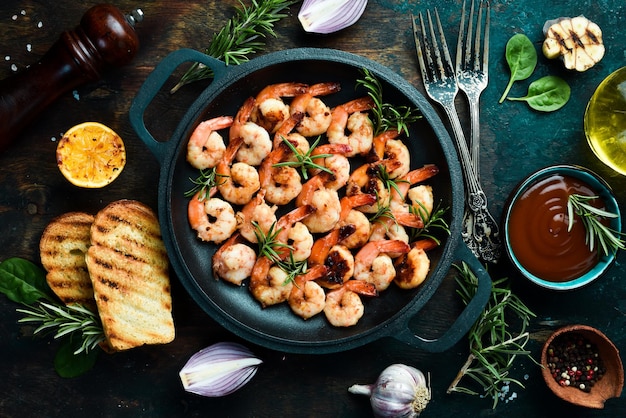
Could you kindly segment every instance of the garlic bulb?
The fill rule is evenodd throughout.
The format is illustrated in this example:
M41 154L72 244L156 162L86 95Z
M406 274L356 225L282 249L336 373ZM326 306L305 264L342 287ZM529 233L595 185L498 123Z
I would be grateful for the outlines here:
M369 396L375 417L412 418L417 417L426 407L431 398L431 391L424 375L420 370L403 364L393 364L382 371L375 383L367 385L353 385L348 389L350 393Z
M585 71L593 66L603 58L605 51L602 38L602 32L598 25L582 16L571 18L564 17L547 21L544 26L543 32L546 37L542 46L542 50L545 56L550 59L561 58L566 68L575 70L581 72Z
M179 374L183 386L186 391L209 397L216 397L228 395L240 388L252 379L262 361L254 356L250 350L240 344L229 342L220 342L201 350L192 356L181 370Z
M298 18L304 30L308 32L326 34L338 31L354 24L362 16L367 4L367 0L304 0L300 10L298 14Z

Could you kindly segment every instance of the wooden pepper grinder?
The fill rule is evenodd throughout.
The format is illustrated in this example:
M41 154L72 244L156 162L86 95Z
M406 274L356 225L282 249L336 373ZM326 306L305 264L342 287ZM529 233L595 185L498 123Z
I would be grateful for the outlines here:
M143 20L143 12L139 9L126 16L114 5L100 4L89 9L82 18L79 26L70 31L63 32L58 40L42 58L41 60L24 71L0 81L0 150L6 148L17 136L20 131L31 122L45 108L60 96L82 84L95 81L101 78L101 73L109 68L127 65L134 57L140 44L134 29L135 23Z

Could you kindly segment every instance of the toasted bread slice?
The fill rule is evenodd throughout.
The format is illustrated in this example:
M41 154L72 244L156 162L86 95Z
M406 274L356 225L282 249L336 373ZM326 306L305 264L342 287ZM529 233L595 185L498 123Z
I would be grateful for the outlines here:
M102 322L105 335L112 349L119 351L147 344L157 344L168 343L174 339L174 326L171 311L172 306L168 270L168 261L161 235L157 217L151 209L142 203L131 200L120 200L110 204L97 214L91 228L91 246L88 251L86 259L98 309Z
M57 217L50 222L45 229L40 240L40 255L42 264L47 272L46 277L47 283L55 294L66 304L80 304L94 311L96 310L94 295L92 285L85 260L85 255L90 244L90 229L94 219L93 215L81 212L69 212Z

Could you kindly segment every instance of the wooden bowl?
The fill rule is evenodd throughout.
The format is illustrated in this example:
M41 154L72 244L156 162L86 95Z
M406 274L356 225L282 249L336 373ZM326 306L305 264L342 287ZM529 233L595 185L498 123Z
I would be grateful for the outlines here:
M620 396L624 385L624 370L618 349L603 333L596 329L585 325L570 325L557 330L546 340L541 353L542 374L547 385L558 397L573 404L590 408L602 409L606 400ZM598 354L606 369L604 376L592 387L590 392L585 392L576 387L560 385L552 375L548 365L548 348L556 337L563 336L567 333L574 333L579 334L597 347Z

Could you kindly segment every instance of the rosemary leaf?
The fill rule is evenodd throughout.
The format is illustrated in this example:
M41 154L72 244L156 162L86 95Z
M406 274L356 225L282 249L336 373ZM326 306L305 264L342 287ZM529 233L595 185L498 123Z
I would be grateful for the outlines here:
M373 100L374 104L372 111L373 114L374 136L378 135L392 128L409 136L408 125L420 119L422 116L418 109L405 106L393 106L383 101L383 89L379 80L367 69L362 69L363 78L357 80L357 86L363 86L367 91L368 96Z
M601 219L604 218L608 219L616 218L618 215L596 207L588 203L599 198L598 196L588 196L577 194L572 194L568 196L567 209L569 222L567 231L571 231L574 223L575 215L577 215L585 228L586 234L586 243L592 252L596 245L596 240L602 248L605 255L613 254L620 249L626 249L626 243L622 238L622 233L614 230L606 226Z
M289 245L278 241L278 236L282 229L276 229L276 221L271 225L267 233L264 233L263 231L256 221L252 221L252 225L255 227L254 232L258 242L258 251L259 257L265 257L274 263L281 261L281 256L278 251L282 249L293 250L293 248Z
M24 323L41 323L41 325L35 329L34 335L45 331L55 332L54 337L56 339L67 336L79 335L82 342L80 346L73 354L78 354L92 350L105 340L104 332L99 317L93 312L86 308L79 305L69 305L65 306L52 304L41 301L37 307L29 307L29 309L18 309L16 311L26 315L17 322Z
M200 200L204 200L208 198L212 189L222 183L217 179L219 179L225 176L216 172L216 168L210 168L212 169L200 170L199 176L195 179L189 179L194 185L194 187L184 193L184 197L189 197L193 196L200 191L199 198Z
M237 65L249 60L249 55L262 51L266 44L265 39L269 36L277 37L274 31L274 24L287 16L283 11L297 2L281 0L252 0L252 6L246 6L240 0L240 8L235 8L235 14L214 37L205 51L207 55L217 59L223 60L226 65ZM184 85L200 80L213 78L214 74L211 69L200 63L194 63L186 72L175 86L171 89L170 93L174 93Z
M520 381L509 376L509 372L518 356L526 356L534 361L525 347L529 339L529 333L525 331L531 319L535 316L525 304L515 295L511 291L508 285L508 279L493 280L491 297L482 313L469 331L470 353L465 363L449 387L447 393L457 392L477 395L478 391L461 384L465 380L472 381L482 389L486 396L492 397L493 401L492 408L496 408L499 398L499 391L502 385L514 384L524 388ZM465 304L469 303L476 291L479 281L464 262L461 267L455 266L460 272L456 279L459 288L458 293ZM513 318L518 324L518 329L513 330L510 322Z
M293 144L284 137L282 137L282 141L289 147L297 161L286 161L274 164L273 167L289 166L290 167L299 168L303 178L308 181L308 170L319 170L327 173L333 175L333 172L328 168L314 162L315 159L324 159L332 156L332 154L323 154L311 155L314 150L322 138L318 137L310 147L308 151L304 153L293 145Z

